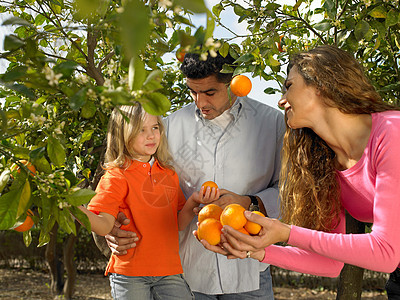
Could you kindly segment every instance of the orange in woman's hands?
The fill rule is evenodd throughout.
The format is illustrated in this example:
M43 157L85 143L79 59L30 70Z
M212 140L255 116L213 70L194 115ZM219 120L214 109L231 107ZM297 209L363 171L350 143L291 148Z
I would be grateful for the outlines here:
M210 187L210 190L212 190L212 188L218 189L218 185L215 182L211 181L207 181L202 184L201 188L203 188L203 194L204 196L207 190L207 187Z
M206 219L208 218L212 218L217 220L219 221L220 220L220 216L223 210L222 208L215 204L208 204L201 209L198 215L198 220L200 223Z
M224 225L228 225L237 230L241 229L247 223L247 219L244 215L245 208L238 204L230 204L225 207L220 217L221 224Z
M221 239L221 231L222 227L221 222L217 220L212 218L210 218L203 220L198 226L197 235L199 240L205 240L211 245L216 245L220 243Z
M250 221L247 221L247 222L244 227L249 233L253 235L257 235L260 231L261 229L261 225L258 224ZM266 216L262 213L258 211L253 211L251 212L259 215L263 217L265 217Z

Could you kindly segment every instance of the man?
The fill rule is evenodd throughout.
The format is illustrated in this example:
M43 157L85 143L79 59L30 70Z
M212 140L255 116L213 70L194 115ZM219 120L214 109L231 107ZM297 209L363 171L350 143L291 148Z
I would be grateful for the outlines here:
M208 56L206 61L201 60L198 54L190 53L185 55L181 70L186 77L187 86L194 101L166 118L165 123L170 149L174 159L174 167L180 179L181 187L186 197L199 190L203 182L211 180L219 184L221 197L215 203L223 207L232 203L238 203L247 209L253 204L270 217L276 218L278 214L278 184L280 160L280 153L285 126L283 114L277 110L247 97L237 97L230 93L228 87L233 74L220 73L224 64L232 65L234 60L229 55L225 58L219 54L215 57ZM237 260L229 260L225 257L206 250L192 233L197 227L195 218L185 231L180 233L180 254L186 278L197 299L273 299L272 284L269 266L251 259ZM119 239L114 236L106 237L113 252L118 254L132 245L134 239ZM115 235L126 236L120 229Z

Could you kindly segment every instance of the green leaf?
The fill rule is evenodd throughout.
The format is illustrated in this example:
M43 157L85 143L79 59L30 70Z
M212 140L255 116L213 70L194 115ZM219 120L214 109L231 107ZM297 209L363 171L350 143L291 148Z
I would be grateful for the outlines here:
M225 42L221 45L221 46L219 50L219 53L224 57L226 57L229 53L229 44Z
M18 207L17 211L17 215L16 217L18 218L25 213L28 209L30 205L31 193L31 189L30 184L28 180L27 179L22 189L20 194Z
M94 132L94 130L86 130L82 135L79 141L79 145L81 145L85 142L91 139L92 135Z
M137 54L140 50L144 48L149 40L150 36L149 12L148 9L141 0L130 0L132 1L127 1L123 12L120 16L120 22L119 27L122 28L122 39L126 48L128 55L132 57Z
M55 66L53 69L56 75L57 74L63 74L63 77L70 77L73 73L77 67L78 65L76 62L72 61L65 61Z
M80 189L65 197L68 202L69 203L74 206L77 206L82 205L87 203L91 200L94 195L96 195L95 191L94 191L90 189Z
M6 20L2 23L3 27L5 25L17 25L28 26L32 27L32 24L27 21L27 20L17 17L12 17Z
M213 37L213 33L215 28L215 22L212 14L208 9L207 11L207 23L205 35L205 40L207 40L209 38Z
M171 103L168 98L164 95L156 92L157 93L152 93L147 95L143 98L138 100L141 102L141 103L146 112L152 115L162 115L167 112L170 108L171 107Z
M0 230L6 230L12 227L15 223L17 218L16 218L18 206L18 200L20 196L22 190L22 186L20 189L11 190L11 191L7 193L2 195L0 198Z
M377 6L372 10L369 13L369 15L375 18L386 18L387 13L385 7L380 5L378 6Z
M51 136L48 138L47 145L47 152L50 159L53 164L58 167L62 166L65 162L66 156L64 148L59 140Z
M13 81L15 81L20 78L26 75L28 68L24 66L18 66L14 68L10 70L9 70L3 75L2 80L6 82Z
M130 89L134 91L139 90L141 89L146 78L146 73L145 66L143 62L138 56L134 56L130 61L129 68L128 76L129 80L128 81Z
M255 58L254 57L252 53L247 53L241 56L237 59L236 59L234 63L247 62L251 61Z
M95 114L97 110L96 105L92 102L94 101L86 101L86 103L82 106L81 111L81 117L85 119L89 119L95 116Z
M4 50L8 51L15 50L21 47L25 44L23 40L14 35L6 35L4 39Z
M75 236L76 234L76 228L75 223L68 209L64 209L66 210L60 210L59 213L58 218L58 222L60 226L60 228L66 232L67 234L71 234L72 232Z
M400 17L399 12L393 9L388 12L387 17L385 21L385 26L388 27L396 25L400 21Z
M72 110L78 110L85 104L86 100L86 95L88 88L89 87L86 87L82 88L70 98L70 102L69 104Z
M160 70L153 70L147 77L143 85L143 88L147 91L153 91L162 88L161 82L163 77L163 72Z
M73 206L68 208L73 216L90 232L91 232L91 224L86 214L81 211L78 207L73 207Z
M325 20L322 21L314 25L314 28L320 31L324 31L323 32L327 31L332 28L332 26L329 21Z
M24 232L23 233L23 240L26 247L29 247L30 243L31 245L32 239L31 230L29 230Z
M213 14L218 18L219 18L220 14L224 8L222 4L221 3L217 3L219 4L214 5L212 9Z
M204 0L189 0L191 1L185 0L175 0L175 3L178 4L184 8L195 13L206 13L207 9L206 4L205 6Z
M364 20L360 20L362 21L358 22L355 28L354 33L355 38L359 41L359 40L363 39L365 35L366 35L369 30L370 27L368 22Z
M32 162L35 166L37 170L37 171L42 172L46 174L50 174L52 171L51 165L50 164L47 159L43 156L38 158L34 158L33 157Z

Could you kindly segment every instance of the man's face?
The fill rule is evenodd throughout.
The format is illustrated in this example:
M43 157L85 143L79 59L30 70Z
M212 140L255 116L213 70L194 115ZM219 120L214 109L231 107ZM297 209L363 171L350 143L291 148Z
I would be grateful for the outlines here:
M196 105L201 111L202 115L205 119L211 120L220 115L225 111L230 108L236 99L236 96L232 94L231 100L229 99L228 94L228 89L225 83L218 82L216 76L212 75L202 79L195 79L187 78L186 83L190 91L190 93Z

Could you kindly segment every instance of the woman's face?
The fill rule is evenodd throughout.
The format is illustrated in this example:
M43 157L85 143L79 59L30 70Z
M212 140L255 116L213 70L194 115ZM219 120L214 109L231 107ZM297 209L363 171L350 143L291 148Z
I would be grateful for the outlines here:
M295 129L306 127L312 128L315 123L315 119L318 115L323 104L318 91L315 87L306 84L303 78L299 73L296 66L291 68L291 69L285 82L285 91L281 99L278 103L280 107L285 109L285 113L287 117L287 123L290 128Z

